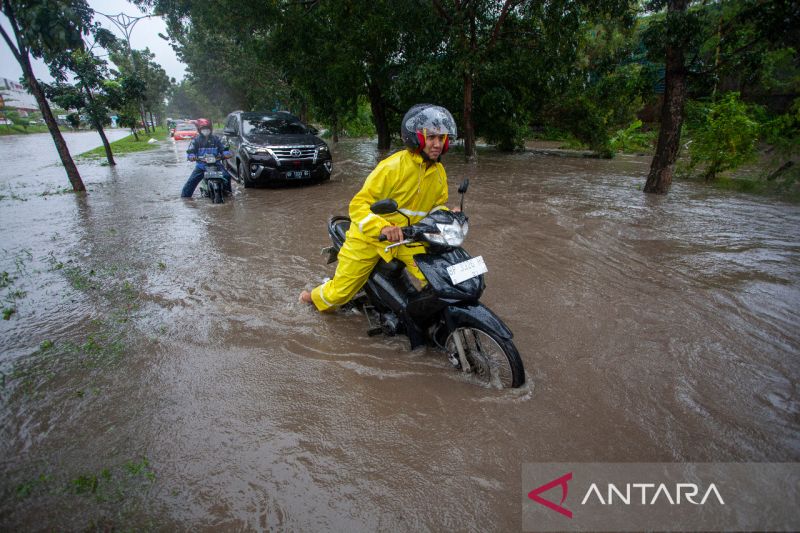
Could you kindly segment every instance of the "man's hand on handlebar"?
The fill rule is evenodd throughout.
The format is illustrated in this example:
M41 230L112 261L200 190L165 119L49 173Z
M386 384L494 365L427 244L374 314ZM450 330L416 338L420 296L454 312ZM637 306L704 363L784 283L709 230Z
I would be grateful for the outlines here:
M399 242L404 239L402 228L397 226L385 226L381 231L381 235L385 237L387 241L394 242Z

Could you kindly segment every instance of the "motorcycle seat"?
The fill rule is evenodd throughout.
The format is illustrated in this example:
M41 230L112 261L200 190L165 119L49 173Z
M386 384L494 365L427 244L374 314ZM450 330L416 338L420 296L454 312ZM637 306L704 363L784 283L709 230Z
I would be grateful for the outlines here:
M397 259L393 259L391 262L387 262L381 259L375 267L376 271L387 277L395 277L401 274L406 265L403 262ZM351 221L346 217L335 217L331 222L331 226L336 234L343 243L346 238L346 234L350 227Z
M396 277L400 275L405 267L404 263L398 259L393 259L388 263L381 259L376 266L376 271L383 275L387 277Z
M350 220L346 220L342 219L341 221L337 221L333 226L334 230L341 240L342 242L345 240L347 231L348 231L351 223Z

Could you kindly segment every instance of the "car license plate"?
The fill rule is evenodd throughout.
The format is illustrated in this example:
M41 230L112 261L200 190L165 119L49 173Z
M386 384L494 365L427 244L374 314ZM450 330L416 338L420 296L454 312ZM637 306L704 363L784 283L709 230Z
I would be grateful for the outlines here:
M452 265L447 268L447 271L451 278L453 284L457 284L489 271L481 255L466 261Z
M286 179L295 179L310 178L310 170L302 170L300 171L286 171Z

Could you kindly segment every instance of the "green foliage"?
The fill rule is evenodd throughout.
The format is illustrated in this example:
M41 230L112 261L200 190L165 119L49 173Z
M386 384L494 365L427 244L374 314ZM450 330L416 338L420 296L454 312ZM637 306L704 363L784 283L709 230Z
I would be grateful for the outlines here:
M140 50L130 50L122 43L118 41L109 48L109 56L117 68L111 71L116 76L116 80L121 86L121 91L114 94L115 97L122 97L123 107L119 110L128 117L136 116L141 119L141 111L161 116L164 110L166 96L171 86L171 82L165 71L155 60L154 54L147 48Z
M765 121L762 127L762 135L766 142L777 149L779 155L787 159L795 156L800 155L800 97L795 99L787 113L786 113Z
M642 131L643 124L641 120L637 119L625 128L617 130L611 138L609 143L612 150L622 152L626 152L647 153L652 152L656 137L655 132L651 131L647 132Z
M690 171L699 165L705 166L704 177L707 181L713 180L721 172L737 168L755 157L760 125L752 116L753 112L747 104L742 102L738 93L732 91L710 105L701 107L697 113L703 118L693 120L696 125L690 130L692 141L689 147L690 159Z
M22 117L19 112L15 109L9 108L4 108L2 113L6 119L11 121L14 125L26 129L30 126L30 119L26 117Z
M84 34L88 33L91 22L92 11L85 0L4 0L0 5L0 9L18 32L28 50L19 50L20 53L29 54L37 58L44 58L47 63L55 56L64 52L82 47Z
M349 137L373 137L376 133L372 118L369 102L364 96L358 98L358 101L356 110L345 115L342 121L341 128L341 133Z
M606 112L598 106L593 99L580 94L563 103L559 111L560 118L563 125L576 139L585 144L593 151L602 157L614 157L609 143L610 139L607 124Z
M563 83L560 95L547 103L544 109L545 124L566 130L570 135L602 157L613 157L615 149L611 144L613 133L625 128L633 121L644 100L651 97L649 74L641 63L640 52L636 51L631 35L632 29L619 23L605 22L594 22L582 27L582 37L575 52L576 69L571 72Z

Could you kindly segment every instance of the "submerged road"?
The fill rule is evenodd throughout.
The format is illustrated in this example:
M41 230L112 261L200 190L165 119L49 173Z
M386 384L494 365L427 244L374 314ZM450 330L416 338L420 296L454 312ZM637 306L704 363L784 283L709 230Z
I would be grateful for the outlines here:
M0 324L0 368L6 376L1 416L2 492L0 523L4 529L82 529L94 524L162 529L395 530L509 531L521 528L521 468L528 462L800 461L800 207L761 197L727 193L678 181L667 197L641 194L650 159L636 156L605 160L546 156L532 151L510 155L481 151L477 164L465 164L456 152L446 157L452 204L461 179L472 180L465 207L471 221L465 249L484 258L489 269L484 302L511 326L530 384L513 392L482 388L453 371L443 356L431 350L409 351L404 337L368 337L364 317L351 312L321 316L297 301L297 294L334 272L319 253L328 243L325 225L329 216L342 213L372 167L383 157L372 142L346 141L334 147L335 172L330 184L275 190L240 189L222 205L177 197L191 169L184 160L185 143L163 142L156 151L120 157L116 169L83 162L80 169L91 191L86 197L41 194L67 183L62 168L38 167L35 179L20 182L6 174L0 213L3 230L0 269L14 279L1 293L15 302L16 312ZM93 498L74 488L95 478ZM4 165L20 164L5 148L0 153Z

